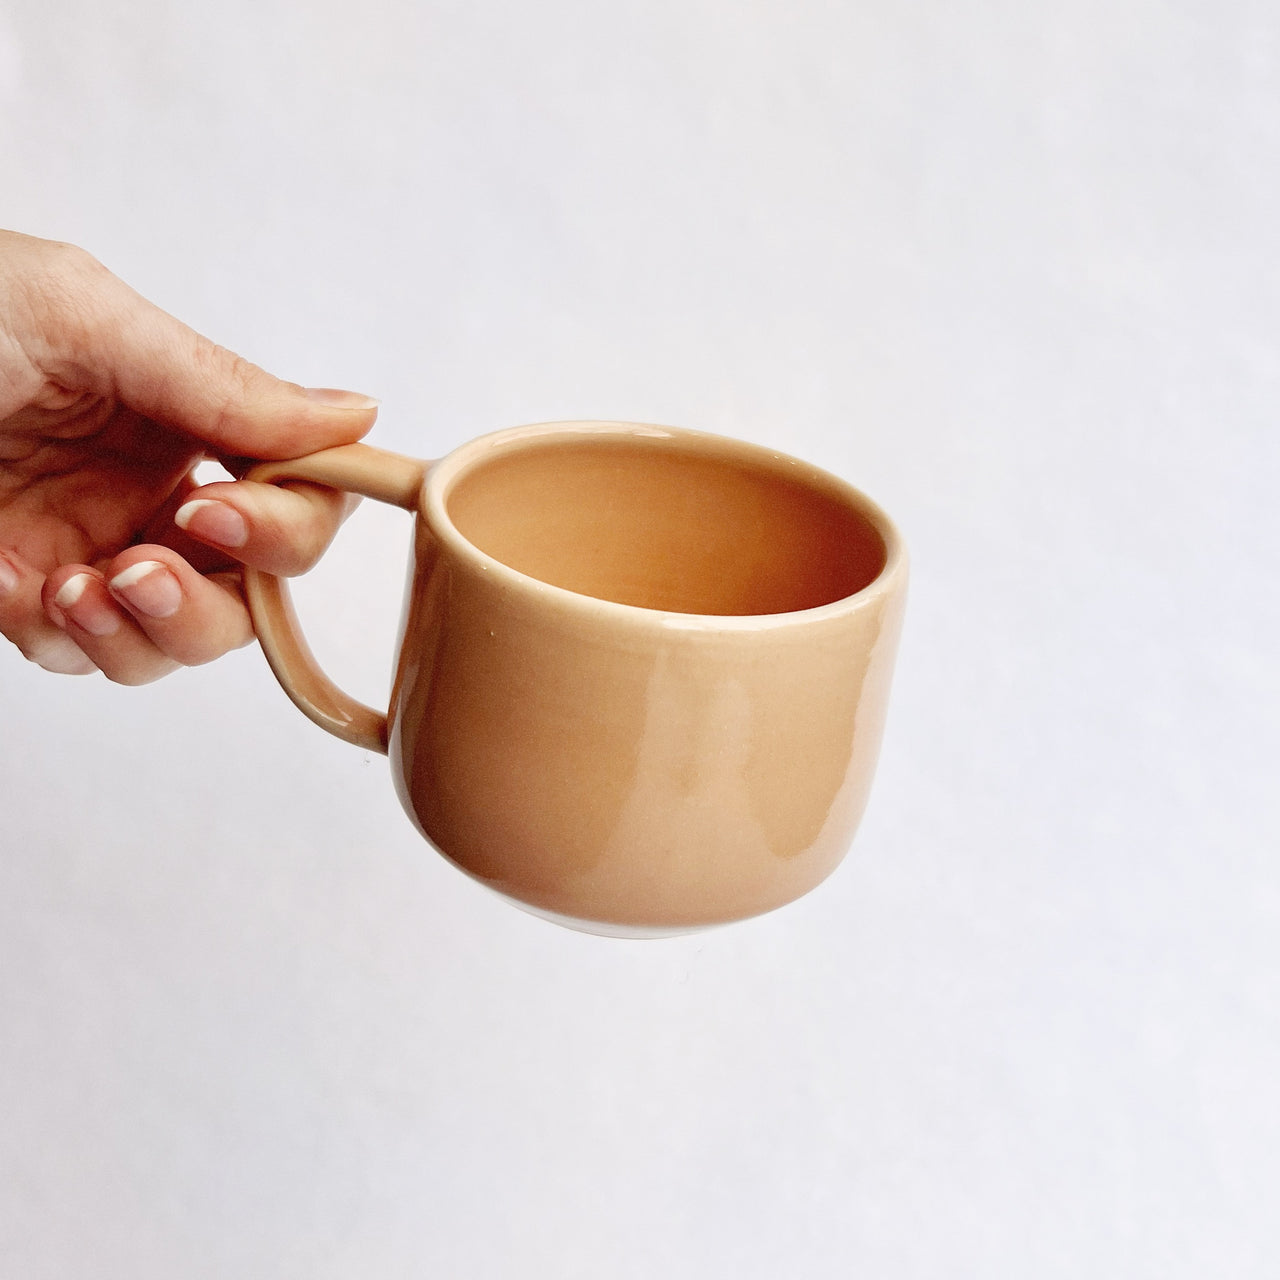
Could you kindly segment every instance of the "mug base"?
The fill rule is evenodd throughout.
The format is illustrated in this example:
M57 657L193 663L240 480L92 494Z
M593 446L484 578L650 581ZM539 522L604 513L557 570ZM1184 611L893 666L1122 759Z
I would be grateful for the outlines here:
M617 923L584 919L559 913L524 902L486 885L489 890L504 901L535 917L580 933L625 940L657 940L698 934L721 927L718 922L669 926Z

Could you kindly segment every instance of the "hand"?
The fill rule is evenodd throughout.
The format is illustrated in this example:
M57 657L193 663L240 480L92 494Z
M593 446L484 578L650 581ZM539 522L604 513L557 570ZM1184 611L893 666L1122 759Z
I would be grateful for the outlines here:
M0 231L0 633L46 670L75 674L100 670L120 684L145 684L182 665L206 663L253 639L236 563L291 575L307 570L322 553L349 508L349 499L323 488L299 484L279 487L229 480L197 488L192 468L203 459L215 458L237 477L258 459L290 458L359 439L375 421L376 402L355 393L305 389L278 379L210 342L140 297L84 252L72 247Z

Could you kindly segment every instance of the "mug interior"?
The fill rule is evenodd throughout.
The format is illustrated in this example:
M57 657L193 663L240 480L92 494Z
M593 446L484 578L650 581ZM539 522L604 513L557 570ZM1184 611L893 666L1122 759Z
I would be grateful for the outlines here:
M524 439L480 457L454 476L444 500L448 519L468 542L500 563L527 576L579 594L640 608L687 614L738 616L786 613L835 603L868 587L885 568L889 549L865 499L836 479L788 458L717 437L655 433L648 435L574 435Z

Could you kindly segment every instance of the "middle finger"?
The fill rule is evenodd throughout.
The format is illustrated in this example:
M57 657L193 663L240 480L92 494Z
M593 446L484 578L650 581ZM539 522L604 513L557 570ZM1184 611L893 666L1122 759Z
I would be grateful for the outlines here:
M202 665L252 641L254 633L241 590L241 576L238 570L204 576L196 571L180 556L165 546L155 545L130 548L105 567L110 594L160 653L185 666Z

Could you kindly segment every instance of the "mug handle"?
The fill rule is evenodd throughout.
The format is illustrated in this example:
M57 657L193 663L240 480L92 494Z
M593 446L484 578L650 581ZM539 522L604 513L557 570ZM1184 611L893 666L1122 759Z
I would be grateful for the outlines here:
M386 755L388 748L388 717L341 691L323 672L302 635L286 582L274 574L245 566L242 571L246 599L256 634L275 677L295 705L317 725L351 744ZM330 448L299 459L261 464L246 474L246 480L277 484L299 481L316 483L415 511L428 463L362 444Z

